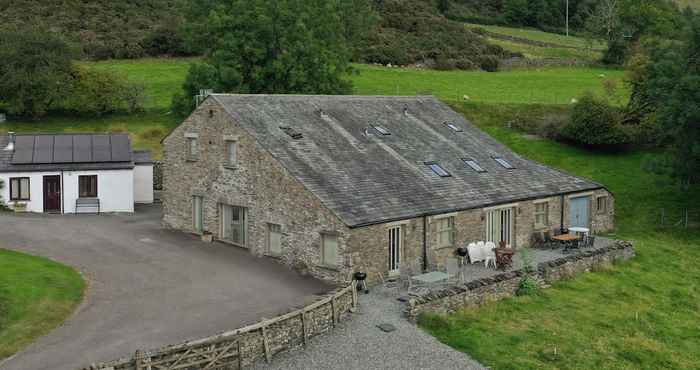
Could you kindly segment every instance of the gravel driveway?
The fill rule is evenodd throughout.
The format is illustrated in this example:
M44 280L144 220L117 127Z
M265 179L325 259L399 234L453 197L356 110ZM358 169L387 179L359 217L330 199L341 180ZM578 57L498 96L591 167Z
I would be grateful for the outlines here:
M160 229L161 209L157 206L143 206L133 215L28 215L0 214L0 247L48 257L76 268L88 278L89 288L84 302L66 323L12 358L0 363L0 370L76 369L83 366L132 354L138 348L149 349L236 328L287 311L293 306L298 306L314 300L314 296L331 288L314 279L300 276L273 261L252 256L245 250L217 243L205 244L192 235Z
M270 364L259 361L254 369L315 370L337 369L352 370L388 369L487 370L483 366L466 355L441 343L436 339L405 319L401 313L402 305L394 297L384 293L380 287L375 287L369 295L359 294L360 312L352 316L351 320L344 321L329 334L318 337L311 341L306 349L277 355ZM381 331L376 325L389 323L397 329L388 333Z

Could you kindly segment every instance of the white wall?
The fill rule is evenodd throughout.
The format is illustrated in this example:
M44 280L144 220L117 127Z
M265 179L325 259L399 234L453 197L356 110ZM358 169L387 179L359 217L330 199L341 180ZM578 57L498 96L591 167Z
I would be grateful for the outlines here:
M140 203L151 204L154 202L153 179L153 164L148 164L146 165L136 165L134 169L134 199L135 203Z
M43 176L56 175L60 175L60 172L37 172L33 173L23 172L21 173L0 173L0 178L3 181L4 187L0 192L2 193L2 199L8 206L12 207L12 203L10 200L10 178L21 177L23 178L30 177L30 200L18 202L19 203L27 204L26 211L33 212L43 212Z
M98 175L98 196L100 200L101 212L123 212L132 213L134 209L134 170L127 170L72 171L64 171L62 181L63 213L74 213L79 188L78 181L80 175ZM27 203L26 210L30 212L43 212L43 176L52 175L61 175L61 171L56 172L10 173L0 173L0 177L6 185L2 191L2 199L11 206L9 190L9 179L15 177L30 177L30 201L21 203ZM80 211L90 212L94 210L86 208Z

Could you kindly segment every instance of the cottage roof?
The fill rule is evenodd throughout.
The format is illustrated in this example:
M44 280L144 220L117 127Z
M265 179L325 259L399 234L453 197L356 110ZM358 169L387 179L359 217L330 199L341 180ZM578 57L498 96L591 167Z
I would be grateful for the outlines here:
M127 169L133 168L135 159L128 134L16 134L14 140L13 150L6 150L11 139L9 135L0 135L0 172L22 172L72 170L94 170Z
M211 96L295 177L327 207L349 226L353 227L495 205L518 201L602 188L599 184L565 173L521 157L478 129L461 115L432 96L402 97L368 96L216 95Z

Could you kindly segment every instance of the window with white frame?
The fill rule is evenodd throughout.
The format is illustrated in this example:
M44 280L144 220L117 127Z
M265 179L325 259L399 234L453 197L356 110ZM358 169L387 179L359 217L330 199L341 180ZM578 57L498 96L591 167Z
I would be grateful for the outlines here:
M269 223L268 226L268 236L267 240L268 248L268 254L276 256L282 254L282 236L281 225Z
M10 178L10 201L26 201L30 200L30 177L24 177L22 178Z
M601 196L597 198L597 208L596 206L597 213L606 213L608 209L608 197L606 196Z
M237 142L234 140L230 140L226 141L226 164L229 166L235 166L237 163Z
M486 231L487 241L493 242L497 244L503 242L507 245L513 246L513 236L515 231L514 222L514 216L515 208L504 208L487 211L486 216Z
M338 252L338 239L337 235L324 233L320 236L322 236L322 265L333 267L337 266Z
M535 228L540 229L546 228L548 225L548 220L549 202L540 202L535 204Z
M454 217L445 217L436 220L437 230L437 241L438 247L449 247L454 245Z

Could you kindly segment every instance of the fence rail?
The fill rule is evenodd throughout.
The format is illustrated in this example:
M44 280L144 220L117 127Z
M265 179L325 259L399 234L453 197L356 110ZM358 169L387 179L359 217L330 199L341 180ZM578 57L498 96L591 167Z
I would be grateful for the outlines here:
M264 319L257 323L220 334L150 351L137 350L133 357L89 366L82 370L155 370L242 369L260 359L264 359L269 362L275 354L294 348L305 346L309 339L329 331L342 319L357 308L357 299L356 282L332 293L322 299L302 308L271 319Z
M700 227L700 209L696 210L688 209L675 209L671 210L663 208L660 210L659 221L659 226L663 228L675 227L688 228L695 228Z

